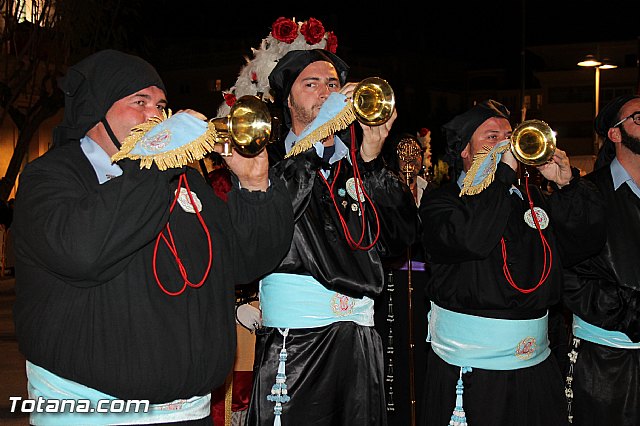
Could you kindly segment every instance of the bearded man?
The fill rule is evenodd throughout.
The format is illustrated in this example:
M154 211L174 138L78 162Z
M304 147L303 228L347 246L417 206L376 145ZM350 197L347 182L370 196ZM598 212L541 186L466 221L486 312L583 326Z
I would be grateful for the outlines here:
M638 381L640 373L640 261L640 161L640 95L625 95L612 100L595 119L595 131L605 139L596 164L596 170L587 176L598 188L604 198L606 209L606 244L598 254L572 268L565 285L565 303L573 311L573 346L570 353L570 367L566 392L569 402L569 420L582 426L609 424L630 426L640 424L640 387Z

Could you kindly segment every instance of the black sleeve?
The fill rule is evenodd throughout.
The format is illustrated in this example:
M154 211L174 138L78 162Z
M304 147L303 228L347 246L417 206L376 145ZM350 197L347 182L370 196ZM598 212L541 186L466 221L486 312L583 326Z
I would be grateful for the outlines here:
M21 243L30 253L29 257L47 269L70 281L96 282L108 280L119 274L130 260L132 254L155 238L168 220L171 195L170 184L182 170L177 169L161 173L157 168L140 169L137 161L123 160L120 164L124 174L101 185L96 180L94 185L87 184L86 176L77 171L82 164L75 164L66 168L56 166L55 162L33 161L24 171L21 177L20 201L21 222L29 224L22 228ZM86 168L90 167L85 157L59 159L65 161L87 162Z
M594 257L577 265L569 270L565 270L565 291L564 301L568 308L589 323L604 329L623 332L634 342L640 342L640 291L618 284L614 274L606 264L601 257Z
M398 176L385 167L381 155L369 162L363 162L358 151L358 164L361 171L366 190L374 202L378 214L380 230L380 240L377 247L380 251L381 256L386 258L400 255L405 252L407 248L414 244L418 238L419 222L417 207L412 194L408 186L402 182Z
M516 178L516 173L509 166L498 162L494 180L487 188L475 195L458 196L460 187L454 182L425 194L421 202L420 213L423 228L422 243L434 262L439 263L461 262L486 258L499 242L504 233L512 208L509 189Z
M549 198L550 214L552 218L558 246L564 267L569 267L598 253L604 245L606 238L605 215L605 206L603 198L595 185L590 181L581 177L574 177L568 185L553 192Z
M246 284L254 280L256 275L261 276L273 270L283 258L289 249L293 234L293 217L292 202L283 182L270 172L270 187L265 191L249 191L245 189L238 189L237 180L229 194L228 203L230 210L234 238L241 249L240 255L235 257L235 272L239 283Z

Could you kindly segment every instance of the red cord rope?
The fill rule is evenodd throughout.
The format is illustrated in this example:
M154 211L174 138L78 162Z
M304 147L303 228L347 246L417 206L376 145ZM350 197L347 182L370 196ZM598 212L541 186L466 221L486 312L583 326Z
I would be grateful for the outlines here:
M341 213L336 200L333 189L338 177L340 170L341 162L338 163L333 181L330 185L327 180L321 172L317 171L318 174L327 187L335 209L339 217L343 231L349 246L352 250L369 250L377 243L380 233L380 223L378 214L374 204L364 189L359 169L356 162L355 131L353 125L351 127L351 143L350 154L353 167L355 184L356 198L359 204L361 215L361 225L362 231L358 241L356 243L349 230L345 220ZM371 206L376 223L376 232L375 237L371 243L365 246L361 245L364 238L366 227L366 222L364 204L361 198L361 193Z
M174 199L170 207L170 212L172 212L179 197L183 183L188 193L190 202L203 229L207 238L209 254L208 264L201 280L195 284L188 279L188 275L186 269L179 256L173 235L170 228L169 222L164 226L168 237L164 235L164 230L160 232L156 240L153 256L153 271L156 282L162 291L171 296L177 296L181 294L186 290L187 286L195 288L201 287L204 283L210 271L212 263L212 245L210 233L200 213L194 200L185 174L180 174L178 185ZM159 278L156 265L158 248L161 240L163 241L174 257L181 275L184 281L182 288L176 292L172 292L166 289Z
M504 237L501 239L501 243L503 262L503 272L507 280L512 287L522 293L527 294L534 292L544 283L550 274L552 263L552 252L547 240L542 232L537 215L535 212L533 202L530 194L528 182L529 177L527 173L525 179L526 191L532 217L540 236L543 249L544 259L543 269L539 280L535 287L528 289L523 289L518 286L513 279L508 267L507 260L507 252Z

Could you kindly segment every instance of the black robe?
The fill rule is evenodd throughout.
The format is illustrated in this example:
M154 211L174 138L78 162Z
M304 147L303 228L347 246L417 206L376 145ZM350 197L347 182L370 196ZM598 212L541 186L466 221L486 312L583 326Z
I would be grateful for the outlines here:
M505 242L508 268L516 285L523 289L531 289L540 281L544 262L541 238L537 230L526 224L523 217L529 206L526 187L519 187L524 199L508 191L516 180L516 173L504 163L498 163L493 183L478 194L459 197L460 187L454 182L426 194L421 203L420 214L424 231L423 242L431 268L431 276L426 287L427 298L439 306L456 312L492 318L513 319L530 319L542 317L548 309L562 301L562 264L572 264L596 251L602 245L602 203L593 185L581 178L574 178L569 185L546 197L533 185L528 186L534 205L543 208L550 218L548 227L542 231L551 248L552 264L547 280L532 293L525 294L514 289L504 276L501 238ZM474 425L560 425L567 420L562 376L554 357L550 356L540 364L519 370L495 371L476 368L464 375L464 405L468 421ZM461 368L445 363L431 349L428 355L423 425L442 425L448 423L455 405L457 380Z
M121 399L147 399L156 404L209 393L223 382L232 366L236 344L234 317L235 285L249 282L272 270L283 257L291 242L293 219L289 196L276 178L268 192L251 192L235 188L229 194L227 203L220 199L197 171L189 167L161 172L156 168L140 170L139 163L129 160L121 161L122 175L100 185L91 164L76 140L55 148L27 165L20 178L13 228L16 248L16 299L14 314L20 350L29 361L58 375ZM169 296L162 291L154 276L153 260L157 236L169 222L180 258L192 282L197 283L204 277L210 259L206 233L194 213L188 213L177 204L170 210L180 173L186 173L188 184L203 204L201 213L211 238L213 250L210 270L201 288L188 288L179 296ZM177 292L184 284L175 259L163 242L158 245L156 269L159 280L168 291Z
M598 187L606 202L606 227L607 237L605 246L598 254L568 271L565 287L565 303L571 311L587 322L604 329L625 333L633 342L640 343L640 198L624 183L615 191L610 167L604 167L586 176ZM618 349L582 340L576 350L578 354L573 371L572 387L573 391L572 411L575 425L593 425L612 424L628 426L640 424L640 350Z
M346 158L339 161L340 173L336 176L338 162L332 165L328 185L333 185L332 193L317 172L323 164L314 149L282 161L273 166L276 175L284 180L293 201L295 220L294 238L288 253L276 272L311 275L327 288L354 297L376 297L382 292L384 281L383 258L401 255L416 238L418 226L417 210L410 191L395 174L385 168L381 158L365 163L358 157L357 162L366 191L373 204L367 199L363 213L356 200L345 192L345 182L354 176L353 168ZM286 369L290 401L283 404L282 423L292 425L359 424L386 425L383 367L383 349L380 337L373 327L363 327L351 322L338 322L328 326L290 330L286 342L288 355ZM249 409L249 425L264 425L274 423L273 404L267 400L277 372L279 352L282 346L282 336L275 328L266 327L257 333L254 386ZM379 239L373 248L366 250L353 250L347 243L340 215L353 238L358 241L362 235L361 214L366 217L363 246L371 244L380 228Z

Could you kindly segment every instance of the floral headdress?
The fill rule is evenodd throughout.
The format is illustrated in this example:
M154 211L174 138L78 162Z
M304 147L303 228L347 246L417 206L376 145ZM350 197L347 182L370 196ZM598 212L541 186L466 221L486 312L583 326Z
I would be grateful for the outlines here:
M229 90L223 91L224 101L218 108L218 117L226 116L238 97L246 95L257 95L264 101L273 102L268 79L269 75L280 59L291 50L325 49L335 54L337 47L337 36L332 32L326 31L321 21L311 17L306 21L297 22L293 19L280 17L272 25L270 34L262 40L260 47L256 49L252 48L253 59L245 58L247 63L243 66L235 83Z

